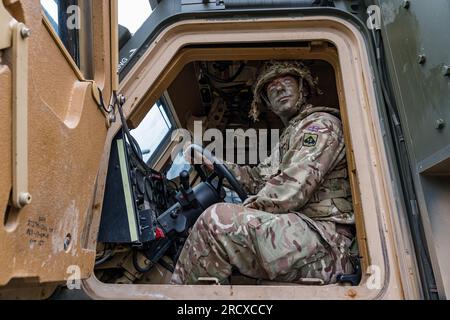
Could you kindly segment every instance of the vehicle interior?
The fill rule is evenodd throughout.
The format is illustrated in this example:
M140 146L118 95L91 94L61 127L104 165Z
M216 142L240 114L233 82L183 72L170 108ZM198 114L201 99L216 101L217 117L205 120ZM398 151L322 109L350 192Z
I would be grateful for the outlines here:
M337 50L332 43L324 41L278 43L276 47L265 44L255 44L251 46L225 46L195 47L184 50L189 59L170 72L170 77L162 86L161 94L155 99L154 94L146 93L146 102L127 117L119 109L121 127L112 140L109 153L99 229L95 270L95 276L100 282L108 284L168 284L181 251L191 229L202 212L215 203L225 202L238 204L243 202L247 196L239 183L225 165L216 165L214 173L210 174L200 165L190 165L183 156L183 137L196 135L196 125L201 124L201 134L210 129L218 129L225 138L227 130L235 130L234 142L241 137L246 143L243 151L234 143L225 143L219 155L234 155L233 159L223 159L234 163L239 153L247 165L253 166L263 160L259 157L256 161L249 156L252 147L257 155L261 140L252 141L244 134L249 129L283 130L282 121L270 111L264 110L256 123L248 117L253 97L253 87L263 64L271 59L301 60L319 80L319 88L325 94L309 96L308 103L319 106L345 108L339 85ZM130 9L124 1L119 1L119 72L122 81L142 55L139 51L146 33L155 17L154 12L158 7L157 2L136 1L132 17L126 14ZM240 274L236 271L228 282L233 285L272 284L261 279L251 279ZM362 277L361 263L358 259L354 274L341 276L341 285L359 285ZM266 141L268 153L276 146L269 134ZM215 141L213 137L209 142L194 142L204 148ZM350 176L352 187L356 190L357 176ZM351 153L351 142L346 131L347 149ZM217 150L207 149L206 154L213 158ZM357 200L354 211L362 211ZM361 237L359 246L364 249L365 245ZM313 278L309 284L321 284ZM359 222L359 229L363 230L362 218ZM358 235L365 235L362 230Z
M252 89L258 69L267 60L302 60L318 78L323 95L310 97L309 103L340 108L344 128L348 166L356 223L356 234L358 257L354 274L342 276L336 285L323 287L313 279L306 285L274 282L248 278L235 272L229 280L230 286L202 286L201 290L188 291L195 297L207 298L211 296L239 298L273 297L275 290L278 298L309 297L336 298L364 298L397 297L402 286L408 287L407 291L417 293L420 289L413 277L416 268L408 241L402 242L398 249L405 253L400 259L388 244L409 230L403 218L396 220L395 213L403 210L396 200L393 189L387 185L393 180L385 164L390 161L383 147L386 137L380 115L376 112L378 104L367 49L358 36L359 31L341 21L314 16L295 26L290 19L268 22L272 13L258 22L242 23L238 18L230 24L210 20L206 23L179 25L162 37L156 38L163 14L170 6L168 1L134 1L137 6L150 6L152 10L141 10L130 19L121 18L123 1L119 1L119 71L121 90L132 103L126 103L128 128L115 129L117 133L106 151L111 151L111 157L104 159L103 175L107 175L106 188L96 192L103 200L94 279L87 280L86 287L92 296L113 298L124 296L138 298L156 293L155 297L185 297L185 291L167 285L190 228L206 206L218 202L241 202L243 197L236 182L234 190L220 188L227 173L226 168L216 168L216 176L206 177L200 167L189 167L170 134L179 129L195 130L194 121L201 121L203 129L281 129L281 121L269 112L264 113L259 122L253 123L247 115L252 96ZM130 184L127 210L122 210L122 237L117 239L112 216L123 203L111 189L123 187L125 172L120 177L110 169L118 160L120 169L126 165ZM335 5L365 19L365 10L353 1L349 7L335 0ZM205 2L182 1L181 11L205 9ZM130 234L129 219L123 217L125 212L134 213L137 232ZM124 141L122 164L112 151L120 140ZM196 205L186 203L183 199L201 198ZM152 120L155 116L162 127L155 131ZM142 174L142 160L152 169ZM207 5L217 10L221 1ZM203 284L216 284L213 278ZM246 154L248 147L243 150L231 150ZM232 9L231 1L226 5Z
M215 172L209 176L201 165L190 165L183 156L183 148L176 130L185 129L193 138L196 124L201 124L203 132L210 128L217 129L226 137L226 130L242 130L241 134L250 129L282 129L281 120L270 111L265 110L257 123L250 119L249 115L253 94L253 87L260 69L266 60L193 61L185 65L158 101L141 120L131 123L123 119L123 127L114 138L111 148L106 186L98 242L95 275L101 282L113 284L168 284L184 243L191 229L202 212L215 203L225 202L239 204L246 198L246 194L224 166L219 164L215 166ZM314 105L340 107L335 73L332 65L323 59L302 60L319 80L319 85L324 94L310 97L308 102ZM253 166L249 154L250 148L258 147L259 143L246 139L246 150L237 150L236 144L224 144L221 154L228 155L226 148L233 148L230 154L237 155L238 151L245 154L246 165ZM235 272L230 279L231 285L259 284L263 279L252 279ZM358 285L361 278L359 265L356 274L342 276L342 285ZM324 50L336 50L331 44L324 43ZM321 284L316 281L311 278L311 284Z

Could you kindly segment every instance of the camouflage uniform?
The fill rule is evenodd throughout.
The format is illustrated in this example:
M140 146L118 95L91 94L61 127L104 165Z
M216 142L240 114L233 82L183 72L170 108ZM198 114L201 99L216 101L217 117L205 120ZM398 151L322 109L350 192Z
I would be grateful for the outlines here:
M227 164L249 194L256 194L245 201L244 206L229 204L217 204L205 211L194 227L181 255L172 279L173 284L195 284L203 277L214 277L225 284L235 268L241 273L252 278L297 283L317 283L326 284L335 283L338 274L353 273L349 250L354 235L346 226L352 226L354 222L350 185L348 181L345 149L342 126L337 109L307 105L302 102L301 112L290 121L271 156L255 168ZM254 96L259 94L257 84ZM264 79L258 83L268 83Z

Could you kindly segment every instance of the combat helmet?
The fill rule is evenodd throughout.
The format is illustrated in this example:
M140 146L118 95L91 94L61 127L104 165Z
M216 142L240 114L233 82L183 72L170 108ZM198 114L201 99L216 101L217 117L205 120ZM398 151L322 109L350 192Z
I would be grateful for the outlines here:
M323 94L317 86L318 82L318 78L313 78L309 69L302 62L293 60L291 61L270 61L265 63L260 72L254 88L254 96L249 115L254 121L258 121L259 116L263 110L269 107L268 99L265 92L267 84L275 78L281 75L291 75L299 79L300 89L303 93L302 97L298 103L299 109L304 104L308 95L313 94Z

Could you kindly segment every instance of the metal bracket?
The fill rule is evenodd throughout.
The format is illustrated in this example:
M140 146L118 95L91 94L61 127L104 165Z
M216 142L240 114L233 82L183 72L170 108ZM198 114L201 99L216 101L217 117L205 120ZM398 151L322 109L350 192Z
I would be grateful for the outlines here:
M0 1L0 50L3 50L12 46L12 35L11 24L15 21L14 19L6 9L4 6L3 1Z
M12 116L13 114L12 129L13 142L12 149L12 161L13 165L12 176L12 202L13 206L20 209L31 203L32 198L28 190L28 42L31 32L24 24L15 20L6 9L2 1L0 0L0 51L12 47L12 89Z
M13 68L13 149L13 205L18 208L22 208L31 203L32 197L28 190L28 39L31 34L30 30L22 23L16 22L12 24Z
M86 81L91 83L92 93L92 95L96 103L101 110L105 116L106 120L106 125L109 129L116 120L116 113L115 115L116 109L113 107L115 106L114 101L114 95L111 96L108 106L105 105L103 94L101 90L98 86L96 82L92 80L86 80Z
M225 9L225 5L224 5L223 1L215 0L182 0L181 2L182 10L183 12L192 11L213 10L221 10Z

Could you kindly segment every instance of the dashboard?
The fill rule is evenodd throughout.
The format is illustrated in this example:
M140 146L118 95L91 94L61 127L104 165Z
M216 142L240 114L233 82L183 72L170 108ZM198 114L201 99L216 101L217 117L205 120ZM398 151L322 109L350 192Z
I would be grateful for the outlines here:
M142 160L142 156L131 136L123 128L114 139L111 149L98 242L111 245L128 245L144 254L155 265L163 256L170 254L174 263L181 252L183 243L187 239L189 229L194 225L198 218L207 208L216 203L223 202L227 195L219 179L215 176L205 179L194 187L190 186L190 174L186 171L182 171L179 178L180 184L167 179L165 175L150 168Z

